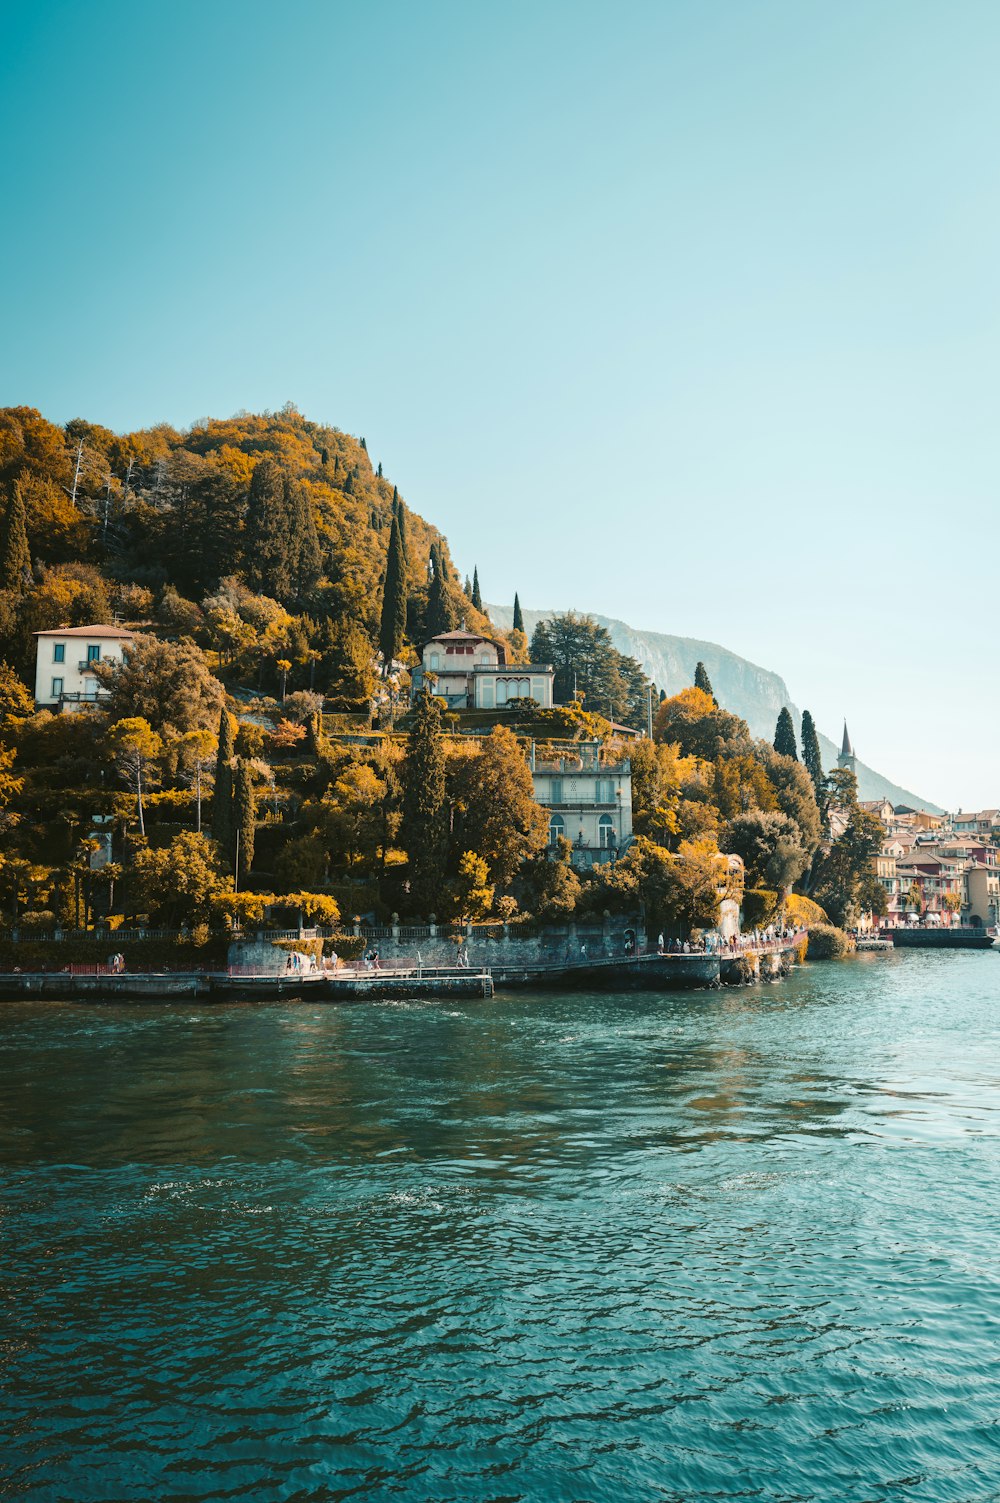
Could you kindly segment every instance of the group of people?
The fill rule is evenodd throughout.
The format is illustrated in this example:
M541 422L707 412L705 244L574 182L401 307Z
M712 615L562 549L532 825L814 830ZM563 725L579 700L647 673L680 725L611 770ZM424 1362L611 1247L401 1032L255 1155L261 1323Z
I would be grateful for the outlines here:
M307 955L298 951L293 951L288 954L285 965L285 973L299 975L316 973L319 967L315 955Z
M108 966L111 973L116 974L124 973L126 968L124 955L120 952L116 952L109 957Z

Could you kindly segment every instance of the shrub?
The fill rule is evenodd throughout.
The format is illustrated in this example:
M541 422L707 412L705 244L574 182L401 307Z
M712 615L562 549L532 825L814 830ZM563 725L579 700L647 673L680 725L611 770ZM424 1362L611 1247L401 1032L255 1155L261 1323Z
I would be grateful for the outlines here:
M808 929L808 955L812 960L843 959L853 951L855 945L844 931L830 924L815 924Z
M241 721L235 737L235 750L238 756L249 759L258 759L263 756L265 741L265 733L262 727L250 721Z

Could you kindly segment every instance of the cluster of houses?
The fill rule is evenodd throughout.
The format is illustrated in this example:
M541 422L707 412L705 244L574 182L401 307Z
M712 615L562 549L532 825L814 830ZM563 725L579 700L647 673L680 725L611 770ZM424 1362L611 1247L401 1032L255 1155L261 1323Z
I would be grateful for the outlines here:
M970 813L938 814L881 799L862 802L862 807L879 818L886 832L876 862L876 875L887 894L887 913L880 923L888 928L922 924L929 927L994 926L1000 923L1000 810L992 809ZM838 766L856 772L856 757L846 724Z
M877 862L877 877L887 893L888 911L883 923L891 927L921 923L935 927L967 924L990 927L1000 924L1000 809L937 815L884 801L867 802L864 806L881 819L886 833Z

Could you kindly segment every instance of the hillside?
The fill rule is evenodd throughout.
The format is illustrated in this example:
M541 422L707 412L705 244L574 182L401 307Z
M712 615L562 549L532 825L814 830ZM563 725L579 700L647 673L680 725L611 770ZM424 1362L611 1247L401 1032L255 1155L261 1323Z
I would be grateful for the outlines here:
M790 709L799 734L801 727L801 711L793 704L788 688L778 674L763 668L714 643L661 633L640 631L619 620L592 613L596 621L608 630L616 649L636 659L659 688L673 694L692 682L696 662L703 660L720 703L746 720L754 735L772 739L777 717L783 705ZM859 796L863 799L887 798L895 804L903 803L940 813L937 805L897 784L858 760ZM506 630L512 626L512 606L487 605L486 609L496 625ZM840 745L821 733L820 740L825 768L834 765ZM525 629L529 636L539 622L555 612L523 609Z

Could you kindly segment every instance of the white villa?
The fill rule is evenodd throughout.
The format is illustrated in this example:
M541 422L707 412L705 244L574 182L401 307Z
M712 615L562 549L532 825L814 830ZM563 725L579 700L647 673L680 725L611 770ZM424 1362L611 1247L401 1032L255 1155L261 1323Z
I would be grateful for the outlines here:
M427 687L451 709L496 709L529 697L546 709L553 705L554 668L549 664L507 665L505 645L464 629L436 635L423 647L420 664L412 671L412 692L414 696Z
M92 625L77 627L66 627L37 633L35 699L37 706L70 711L80 705L97 704L104 693L94 672L95 664L121 659L133 633L114 625Z
M553 851L561 835L572 842L572 865L583 868L614 860L625 851L632 838L632 796L631 765L627 759L608 764L600 762L601 743L597 741L565 743L554 758L541 760L532 742L529 758L536 801L549 813L549 848Z

